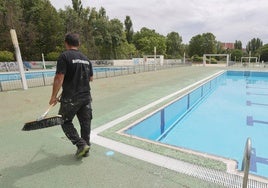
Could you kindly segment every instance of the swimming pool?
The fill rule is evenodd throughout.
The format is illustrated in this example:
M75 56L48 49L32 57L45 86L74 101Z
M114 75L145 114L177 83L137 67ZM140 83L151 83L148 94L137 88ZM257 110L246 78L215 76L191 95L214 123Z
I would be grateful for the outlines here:
M268 152L267 148L268 144L268 99L268 72L228 71L223 74L208 82L191 92L181 97L167 106L157 111L150 116L124 131L125 133L171 145L222 157L236 160L238 163L238 169L241 169L246 138L251 137L253 150L252 148L250 173L268 178Z
M55 73L55 70L41 70L39 71L26 71L25 73L26 79L40 78L47 77L54 77ZM21 78L20 73L18 72L14 72L10 73L0 73L0 81L5 81L20 80ZM93 70L94 74L104 72L120 71L126 69L123 67L93 67Z

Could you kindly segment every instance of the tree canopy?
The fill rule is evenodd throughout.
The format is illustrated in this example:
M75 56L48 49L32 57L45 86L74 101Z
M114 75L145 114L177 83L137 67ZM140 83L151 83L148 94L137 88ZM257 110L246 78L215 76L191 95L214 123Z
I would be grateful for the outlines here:
M258 49L263 46L263 45L262 41L258 38L254 38L250 41L249 41L246 47L246 49L249 54L250 51L252 55L255 56Z
M217 44L216 37L211 33L204 33L201 35L199 34L193 37L192 38L189 43L189 55L192 56L196 55L201 56L203 56L203 54L215 54L217 51Z
M183 53L182 37L178 34L180 33L174 32L172 32L168 34L166 40L166 44L167 48L166 53L168 58L178 58L182 57L182 56L184 52Z
M260 55L260 61L268 62L268 44L267 44L263 46L259 49L260 53L259 51Z
M132 21L130 17L131 16L126 16L124 23L125 25L126 39L128 43L132 43L134 33Z
M56 60L57 54L64 50L64 44L63 42L65 34L69 32L75 32L79 34L81 39L81 43L80 50L86 54L91 59L113 59L139 57L146 55L152 55L155 47L158 54L165 55L166 58L181 58L184 53L191 57L195 55L201 56L205 53L231 53L231 51L224 51L220 43L212 33L203 33L192 37L188 45L182 43L182 38L179 33L172 31L165 36L152 29L144 27L134 33L133 24L130 16L126 16L123 23L118 19L111 19L107 16L104 6L98 10L93 7L83 7L81 0L72 0L72 6L68 6L63 10L61 9L57 11L51 4L49 0L0 0L0 51L10 52L14 51L10 35L10 29L15 29L19 40L22 57L25 60L40 60L42 52L47 59ZM265 59L265 53L266 49L259 38L255 38L247 43L247 52L253 55L261 55ZM235 49L243 50L241 41L235 41Z
M150 55L154 54L154 47L156 47L157 53L158 54L165 54L166 50L165 36L161 35L154 30L149 29L145 27L144 27L134 35L134 42L133 42L135 45L141 56L142 55Z

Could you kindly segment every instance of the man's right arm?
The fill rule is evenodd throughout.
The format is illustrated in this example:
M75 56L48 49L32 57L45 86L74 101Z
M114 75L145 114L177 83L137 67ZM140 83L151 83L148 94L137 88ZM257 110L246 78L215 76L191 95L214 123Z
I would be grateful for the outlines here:
M52 93L49 103L50 105L54 104L54 105L56 104L58 100L57 96L59 91L62 86L64 78L64 74L60 73L57 73L54 78L53 89L52 88Z

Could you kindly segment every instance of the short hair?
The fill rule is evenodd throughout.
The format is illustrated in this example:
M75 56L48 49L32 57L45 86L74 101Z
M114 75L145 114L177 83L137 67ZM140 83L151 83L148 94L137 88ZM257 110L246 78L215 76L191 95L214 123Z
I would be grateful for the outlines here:
M80 43L79 40L79 35L75 33L69 33L65 35L65 41L68 45L76 47L78 47Z

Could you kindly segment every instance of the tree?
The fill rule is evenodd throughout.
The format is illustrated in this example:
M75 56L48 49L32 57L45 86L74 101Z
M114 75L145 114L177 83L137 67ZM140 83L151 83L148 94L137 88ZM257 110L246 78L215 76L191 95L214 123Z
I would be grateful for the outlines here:
M129 44L132 43L134 33L133 28L133 26L130 16L126 16L126 18L124 22L125 25L126 39Z
M256 54L258 49L263 46L263 42L258 38L254 38L250 41L249 41L246 47L247 52L250 53L251 51L251 55L254 56L258 56L258 54Z
M28 0L21 0L21 6L23 13L22 19L24 24L21 34L24 37L21 37L21 49L25 59L36 60L41 60L41 54L43 53L45 54L55 50L57 46L62 44L63 28L62 20L60 18L55 8L51 4L49 0L34 0L36 1Z
M207 53L215 54L217 49L216 48L217 43L216 38L212 33L204 33L203 35L202 33L203 41L203 45L202 43L203 51L204 54Z
M133 42L137 50L139 51L140 55L152 55L154 52L154 47L156 47L157 53L160 54L165 54L166 52L166 40L164 36L159 34L154 31L156 30L151 30L147 28L143 27L139 32L135 33L135 34L133 38Z
M197 35L191 38L190 42L189 43L189 56L191 57L195 55L202 56L203 56L204 52L203 54L203 48L202 44L204 43L204 39L203 39L202 35L198 34L200 35Z
M234 61L241 61L241 57L243 56L243 51L240 49L234 49L233 51L232 49L231 56L231 60Z
M102 8L98 11L96 15L96 20L95 18L92 24L93 26L93 32L94 42L95 44L98 48L99 58L106 59L110 59L110 56L112 51L111 47L112 43L112 39L109 30L109 20L107 16L106 17L105 9Z
M83 8L81 1L82 0L73 0L73 5L72 7L68 7L64 10L60 10L59 15L60 13L60 17L64 20L65 32L66 33L71 32L75 32L79 34L80 36L80 41L81 43L80 50L91 59L99 59L101 58L100 51L101 46L97 46L94 39L99 37L99 32L95 32L96 25L102 17L101 17L99 12L94 8L91 9L87 7ZM103 15L105 15L105 9L101 8L102 14ZM94 33L98 35L97 37L94 37Z
M10 29L16 29L16 32L19 39L21 39L22 34L21 33L22 28L23 24L21 19L22 15L22 10L20 4L20 0L0 0L0 50L14 51L13 46L11 40L10 33Z
M94 9L91 14L90 19L92 22L93 33L92 33L94 40L95 45L98 47L98 51L101 58L104 59L117 59L120 52L118 51L122 48L119 48L124 42L126 40L124 30L123 24L120 20L116 19L108 20L110 19L106 16L106 12L104 8L101 8L98 13Z
M61 46L63 42L62 39L64 35L63 24L63 23L58 14L56 10L50 3L48 0L43 0L43 3L39 10L39 15L40 17L36 25L37 25L37 37L38 35L37 44L38 50L37 52L38 58L42 52L43 53L46 54L55 50L57 46Z
M203 33L201 36L200 34L193 37L192 38L189 43L189 55L192 56L194 55L203 56L203 54L213 54L217 52L217 44L216 37L211 33Z
M99 15L98 13L99 17L99 18L103 18L107 20L109 20L108 16L106 15L106 11L104 7L101 7L99 11Z
M182 37L176 32L172 32L168 34L166 40L167 51L166 54L167 52L167 57L170 58L180 58L182 56L183 50L182 41Z
M121 20L116 19L112 19L109 23L109 30L111 38L111 44L113 56L112 57L113 59L117 59L117 48L122 44L124 40L123 36L124 31L123 30L123 24L119 21Z
M72 0L73 10L80 16L83 10L83 8L81 0Z
M48 0L0 0L0 7L1 10L0 15L0 22L1 20L0 29L0 48L3 48L7 50L12 50L12 44L10 38L10 29L15 29L17 34L23 59L40 60L41 58L41 53L45 53L50 51L54 49L59 38L58 37L62 30L58 27L61 22L58 18L58 14L56 10L50 3Z
M130 44L126 41L124 41L121 45L117 47L117 58L120 59L129 59L137 56L137 52L135 47L134 44Z
M237 40L236 40L234 44L234 48L237 49L243 50L242 49L242 42Z
M222 43L223 42L217 41L216 46L216 52L217 54L221 54L225 53L225 49L224 51ZM217 57L216 56L216 58L217 58Z
M79 18L79 16L70 6L65 8L67 9L65 10L60 10L59 14L64 23L64 31L65 33L72 32L77 32L81 31L82 24Z
M268 62L268 44L266 44L260 48L260 61Z

